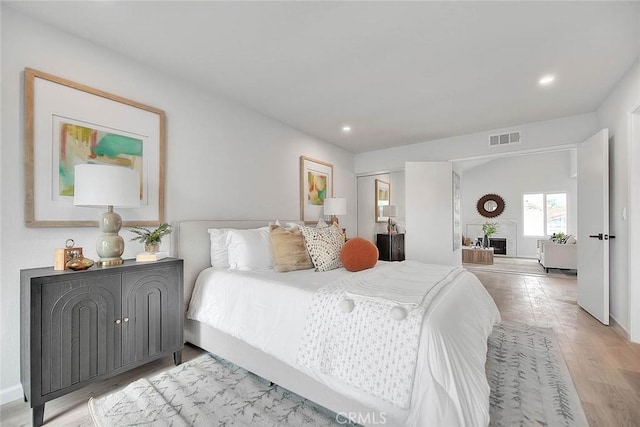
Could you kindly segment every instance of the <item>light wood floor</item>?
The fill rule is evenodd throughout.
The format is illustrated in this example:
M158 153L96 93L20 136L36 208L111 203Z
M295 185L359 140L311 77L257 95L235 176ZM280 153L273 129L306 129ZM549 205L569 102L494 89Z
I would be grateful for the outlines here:
M576 277L564 277L560 275L525 275L484 271L474 271L496 301L504 320L517 321L554 329L560 342L562 351L579 394L591 427L640 426L640 345L630 344L611 327L604 327L576 305ZM110 393L141 377L151 376L172 366L172 357L168 357L119 376L88 387L47 403L45 411L45 426L91 426L92 422L88 414L87 403L89 397ZM30 426L30 414L28 405L21 400L0 406L0 425L5 426ZM199 355L203 351L187 345L183 354L183 361L188 361Z
M499 307L503 320L522 322L542 327L552 327L559 340L561 348L591 427L640 426L640 345L630 343L616 332L615 328L602 325L577 305L576 279L559 275L526 275L473 271L489 291Z

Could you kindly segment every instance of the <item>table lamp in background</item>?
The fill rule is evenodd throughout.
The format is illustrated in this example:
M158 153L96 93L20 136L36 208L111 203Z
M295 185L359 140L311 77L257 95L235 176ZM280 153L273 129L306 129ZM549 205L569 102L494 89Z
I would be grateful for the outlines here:
M391 219L397 217L397 206L393 205L385 205L384 207L383 205L382 213L383 217L388 217L388 234L392 234L395 232L394 227Z
M346 206L346 198L324 198L323 212L325 216L330 216L330 222L335 224L339 226L339 222L338 215L346 215L347 211Z

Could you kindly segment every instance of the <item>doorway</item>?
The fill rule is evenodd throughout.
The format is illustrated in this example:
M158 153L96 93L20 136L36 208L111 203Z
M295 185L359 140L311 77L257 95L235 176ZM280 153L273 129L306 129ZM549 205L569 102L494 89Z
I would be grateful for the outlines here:
M538 239L548 239L547 230L543 223L535 234L525 224L523 208L523 195L528 194L553 194L562 193L566 194L567 208L564 234L577 235L577 182L575 170L572 166L575 162L575 148L569 147L561 150L556 149L536 152L518 153L486 159L480 164L474 159L455 162L462 168L461 180L462 194L462 233L473 242L483 235L482 226L487 222L494 222L499 230L490 238L503 239L507 250L502 254L508 257L537 259ZM483 216L477 207L478 201L491 194L495 194L505 201L505 209L500 215L490 218Z
M640 265L637 261L640 257L640 148L640 106L630 116L631 130L629 148L630 152L628 197L629 201L628 219L629 223L629 251L628 255L629 275L629 306L628 310L629 316L629 340L635 342L640 342Z

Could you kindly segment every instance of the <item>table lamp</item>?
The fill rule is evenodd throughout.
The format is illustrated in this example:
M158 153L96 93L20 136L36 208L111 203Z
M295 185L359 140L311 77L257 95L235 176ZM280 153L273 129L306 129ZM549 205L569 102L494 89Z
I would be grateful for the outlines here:
M384 207L383 205L382 213L383 217L388 217L388 232L389 234L393 234L393 226L391 217L392 218L398 217L397 216L397 206L393 205L385 205Z
M123 264L121 256L124 251L124 239L118 234L121 228L122 222L120 215L113 211L113 207L122 208L138 207L140 203L140 182L138 172L126 167L92 164L75 165L74 172L74 206L87 207L107 207L107 212L103 213L99 221L99 225L103 234L97 240L96 249L99 259L95 265L102 266L109 266Z
M330 216L330 222L339 225L339 221L337 215L346 215L347 212L346 207L346 198L325 198L324 201L324 212L323 210L325 216Z

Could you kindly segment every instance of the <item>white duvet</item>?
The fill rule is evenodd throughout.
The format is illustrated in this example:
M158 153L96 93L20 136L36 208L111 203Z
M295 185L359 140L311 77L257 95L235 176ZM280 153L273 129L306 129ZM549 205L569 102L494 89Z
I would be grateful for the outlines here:
M304 331L307 316L316 290L351 273L343 269L321 272L310 270L281 273L272 270L234 271L210 268L203 271L198 278L190 303L188 318L205 323L250 344L298 369L342 394L359 401L383 415L389 425L424 426L486 426L489 421L489 389L484 369L487 350L487 339L494 324L501 319L494 302L476 277L465 271L442 289L430 304L425 313L410 408L403 409L325 374L319 373L296 363L296 356Z

